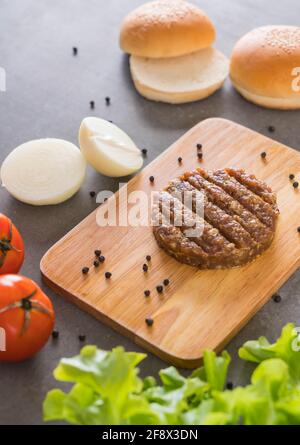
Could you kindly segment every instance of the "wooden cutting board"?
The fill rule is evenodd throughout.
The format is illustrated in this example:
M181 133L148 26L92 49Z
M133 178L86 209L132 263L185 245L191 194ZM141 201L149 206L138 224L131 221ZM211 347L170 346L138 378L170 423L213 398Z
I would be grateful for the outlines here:
M197 156L196 143L202 143L204 156L201 167L215 169L232 166L244 168L269 184L278 194L278 202L281 213L275 239L271 247L256 261L245 267L236 269L203 271L179 263L158 248L150 227L99 227L96 222L96 212L92 213L46 253L41 262L41 270L46 283L61 295L163 359L178 366L192 368L200 364L205 348L220 350L270 298L300 265L300 234L296 231L300 223L300 191L293 188L289 176L292 172L300 183L300 153L290 148L227 120L215 118L204 121L193 128L128 183L128 191L141 190L148 193L164 188L169 181L184 172L200 165ZM106 258L106 262L95 271L93 264L95 249L101 249ZM170 279L170 284L161 295L157 293L156 286L166 278ZM148 254L152 257L148 273L143 272L142 267ZM90 274L82 276L81 267L90 265ZM144 321L148 316L154 319L153 327L148 327ZM113 274L110 280L104 278L105 270ZM151 290L151 297L144 298L145 289ZM265 161L259 156L262 151L268 152ZM151 186L148 177L155 175L155 182ZM180 167L176 158L180 156L184 159ZM108 201L101 206L108 206Z

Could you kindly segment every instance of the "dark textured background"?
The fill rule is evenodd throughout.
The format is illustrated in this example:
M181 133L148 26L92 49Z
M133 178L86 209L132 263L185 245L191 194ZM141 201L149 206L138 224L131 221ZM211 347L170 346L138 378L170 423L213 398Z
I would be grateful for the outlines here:
M132 85L128 71L128 61L118 48L118 35L119 25L124 15L143 1L139 0L0 0L0 64L7 72L7 93L0 93L0 163L15 146L31 139L47 137L64 138L77 144L77 134L81 119L90 114L110 119L130 134L139 146L148 148L150 161L196 123L206 118L218 116L233 120L264 134L268 134L267 127L271 124L277 128L273 138L300 150L300 112L284 112L261 109L243 100L233 89L228 80L223 90L204 101L180 106L172 106L149 102L138 96ZM73 355L79 351L78 333L87 334L87 341L108 349L120 344L129 349L140 349L128 340L66 302L43 286L54 302L60 338L55 344L50 340L45 349L32 360L16 365L0 364L0 424L42 424L42 401L47 391L55 385L52 372L60 357ZM81 190L73 199L59 206L34 208L20 203L11 198L4 189L0 190L0 211L10 216L20 229L25 239L27 250L26 260L22 273L41 283L39 268L40 259L47 249L92 211L97 206L89 196L89 190L116 189L119 181L102 177L90 168L87 180ZM203 0L195 2L209 14L217 27L218 37L216 46L229 56L235 41L252 28L268 24L286 24L299 25L300 7L299 0L289 0L272 2L265 0ZM245 340L264 334L273 339L278 335L282 325L290 320L300 326L300 275L298 271L281 290L283 301L279 304L269 302L227 347L233 356L231 377L235 384L246 382L251 366L237 361L237 349ZM142 374L155 373L166 364L150 354L142 367ZM104 99L107 95L112 97L112 105L106 108ZM94 100L96 104L94 112L89 111L89 100ZM72 56L72 46L79 46L78 57Z

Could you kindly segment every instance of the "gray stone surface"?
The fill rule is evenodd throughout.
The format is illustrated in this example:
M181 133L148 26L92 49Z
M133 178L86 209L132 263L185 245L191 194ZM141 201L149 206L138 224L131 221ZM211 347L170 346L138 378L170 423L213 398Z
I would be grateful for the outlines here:
M90 114L110 119L130 134L140 147L145 147L149 150L148 163L191 127L205 118L217 116L229 118L266 135L269 124L276 126L274 138L300 150L299 118L300 112L284 112L261 109L243 100L233 89L228 80L223 90L202 102L179 106L172 106L149 102L140 97L133 88L128 71L128 61L118 48L118 28L122 17L134 7L141 4L142 0L63 0L1 0L0 53L0 64L7 72L7 93L0 93L0 163L15 146L30 139L46 137L64 138L76 143L79 124L84 117ZM33 359L18 365L0 364L0 424L42 424L42 401L47 391L55 384L52 372L60 357L74 355L79 349L78 333L87 334L87 341L108 349L120 344L129 350L139 350L137 346L54 294L42 285L54 302L60 338L54 345L51 340L43 351ZM54 207L36 208L19 203L10 197L4 189L0 190L0 211L10 216L20 229L25 239L27 250L26 260L22 273L41 283L39 268L40 259L47 249L94 209L96 205L89 196L89 190L117 189L118 181L100 176L90 168L87 180L80 192L67 203ZM205 9L216 25L218 33L217 47L229 55L235 41L252 28L268 24L288 24L299 25L299 0L289 0L272 2L265 0L202 0L195 2ZM247 381L251 367L237 360L237 348L246 340L263 334L275 339L283 324L291 320L300 326L300 275L298 271L281 290L282 303L269 302L247 325L227 347L233 356L231 377L235 384ZM154 374L165 364L150 353L142 368L142 374ZM106 107L104 97L108 95L112 98L112 106ZM89 111L89 100L95 100L96 106L93 112ZM72 57L72 46L78 46L78 57Z

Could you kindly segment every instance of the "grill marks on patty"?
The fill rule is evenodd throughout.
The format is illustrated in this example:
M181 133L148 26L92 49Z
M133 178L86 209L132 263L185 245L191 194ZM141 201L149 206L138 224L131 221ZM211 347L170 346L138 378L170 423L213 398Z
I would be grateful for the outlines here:
M176 258L180 261L188 264L197 266L201 263L204 267L208 267L208 254L199 246L194 242L185 236L179 227L172 226L168 218L166 218L161 211L161 205L160 204L153 206L152 216L154 231L158 244L168 253Z
M218 230L183 204L181 200L167 192L162 192L160 195L160 205L162 214L166 217L170 214L170 224L177 226L179 223L183 234L194 242L210 255L215 255L219 253L226 254L234 249L234 245L227 240L220 234Z
M247 175L243 170L226 169L215 172L207 172L201 168L193 172L185 173L181 178L171 181L165 190L159 194L159 201L154 210L154 233L159 245L170 254L182 262L204 268L219 268L239 266L245 264L253 259L267 248L273 240L278 210L276 203L276 196L268 186L251 175ZM203 233L199 235L190 234L186 231L196 227L203 227ZM186 206L184 202L185 192L189 192L192 199ZM203 215L198 212L203 208ZM202 201L203 207L199 206Z
M247 231L254 240L256 242L262 246L262 248L266 248L271 244L274 234L274 232L260 221L257 217L242 205L238 200L234 199L220 187L208 181L201 175L199 171L187 173L184 176L194 187L202 191L210 201L230 215Z
M237 170L230 168L224 170L231 176L237 180L238 182L246 187L255 194L259 195L264 201L271 205L275 212L278 214L278 209L276 201L276 195L269 186L262 181L258 179L252 174L248 174L243 170Z
M233 216L228 214L223 210L209 200L205 192L194 188L188 181L173 180L166 189L172 195L176 194L176 192L181 194L181 199L183 200L183 192L191 192L193 197L192 202L192 208L193 212L196 212L197 206L197 202L203 201L204 216L207 221L213 226L217 228L222 235L230 242L235 244L236 247L241 248L248 248L250 247L255 248L257 244L251 237L249 233L241 226L239 222L235 220Z
M277 213L271 205L265 201L259 196L240 183L233 177L228 174L225 170L219 170L215 172L206 171L202 169L198 169L199 173L207 180L219 186L233 198L240 202L243 206L256 216L262 223L273 229L275 224Z

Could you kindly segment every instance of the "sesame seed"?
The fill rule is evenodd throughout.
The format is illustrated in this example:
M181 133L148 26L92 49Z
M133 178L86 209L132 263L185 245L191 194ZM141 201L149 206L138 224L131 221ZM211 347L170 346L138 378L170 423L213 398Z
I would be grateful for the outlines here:
M268 131L272 133L275 132L275 127L271 125L269 126L268 127Z
M292 180L296 177L295 176L294 174L290 174L289 177L290 180Z
M75 56L76 56L78 52L78 48L77 47L73 47L72 49L74 57Z
M147 149L143 148L145 149L142 149L142 154L146 156L147 154Z
M158 293L162 293L163 291L163 286L159 285L156 287L156 289Z
M78 336L78 338L80 342L84 342L86 339L86 335L82 335L82 334Z
M152 256L148 255L147 254L146 259L149 263L151 261L151 257Z
M105 260L105 257L102 255L99 256L99 260L102 264Z
M298 188L299 184L296 180L293 184L293 186L295 189Z
M297 229L298 233L300 233L300 225Z
M143 270L144 272L148 272L148 265L147 264L143 264Z
M110 105L111 101L110 97L106 97L105 99L106 105Z
M95 250L94 254L95 252L95 256L100 257L101 253L101 250Z
M155 178L153 177L155 176L150 176L149 179L150 182L153 183Z
M169 279L165 279L163 282L164 286L168 286L170 283Z
M228 390L232 390L234 386L233 383L229 381L229 382L226 383L226 389Z
M266 158L267 154L266 152L262 152L261 154L261 158L264 159Z
M99 268L100 262L99 261L95 260L93 264L95 265L93 266L97 268L98 266Z
M144 293L145 297L149 297L151 293L150 290L145 290Z
M110 272L106 272L105 274L105 278L108 279L110 279L112 275Z
M88 267L84 267L82 270L82 273L85 275L89 273L89 268Z
M197 145L197 149L200 150L202 149L202 144L198 143Z
M94 191L90 191L90 193L89 193L91 197L95 197L96 196L96 192Z
M178 157L178 163L182 163L182 157Z
M203 158L203 154L199 152L198 154L197 152L197 156L199 160L202 160Z
M149 318L146 318L145 321L147 325L147 326L151 327L152 326L154 322L153 319Z
M90 108L93 109L95 108L95 102L94 101L90 101Z

